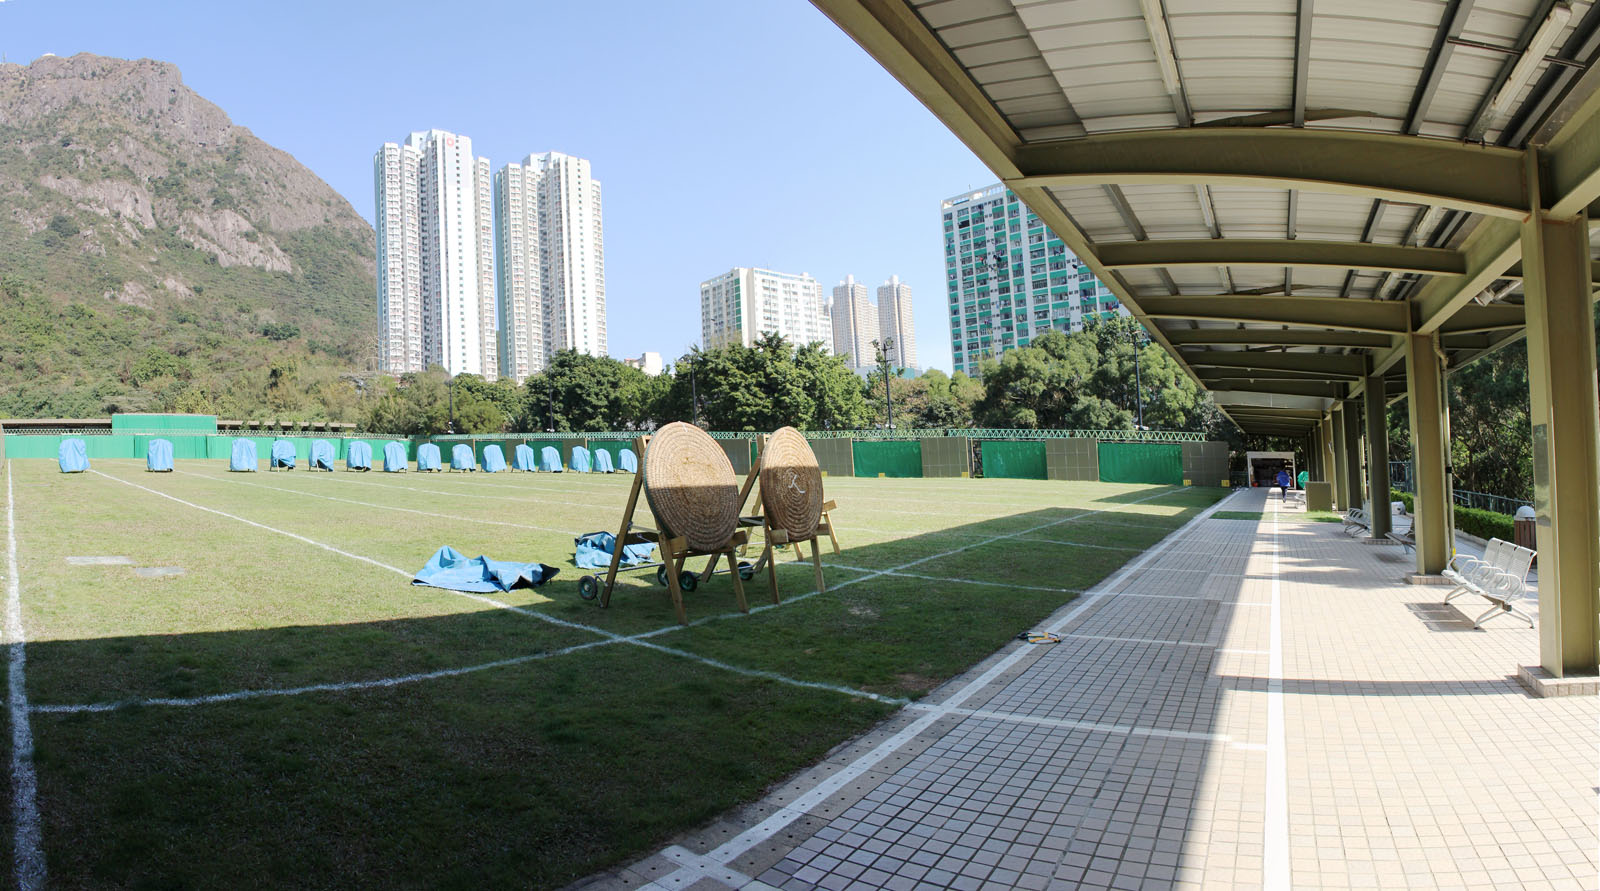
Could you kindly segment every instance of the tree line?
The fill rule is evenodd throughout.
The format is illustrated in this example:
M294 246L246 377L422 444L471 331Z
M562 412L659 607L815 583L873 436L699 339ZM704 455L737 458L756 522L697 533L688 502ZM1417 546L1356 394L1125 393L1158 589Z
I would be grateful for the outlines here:
M962 427L1134 429L1142 409L1145 428L1205 430L1219 436L1237 435L1209 399L1131 319L1097 322L1077 333L1050 332L981 366L981 379L932 369L912 378L879 354L877 367L864 377L817 343L797 346L772 333L752 345L690 350L655 377L614 359L567 351L554 354L547 367L518 386L507 380L489 382L469 373L450 378L442 368L378 380L369 390L362 426L369 431L403 435L516 432L585 432L652 429L677 420L725 431L769 431L785 425L805 430Z

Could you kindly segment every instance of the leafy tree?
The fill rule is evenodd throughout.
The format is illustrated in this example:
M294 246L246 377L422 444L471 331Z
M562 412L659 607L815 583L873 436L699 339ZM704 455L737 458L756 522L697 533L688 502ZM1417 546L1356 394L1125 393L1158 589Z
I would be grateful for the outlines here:
M1097 394L1096 375L1100 357L1095 337L1083 331L1073 337L1053 330L1036 338L1030 346L1008 351L998 361L988 360L982 365L985 393L974 408L975 419L984 426L1027 428L1086 428L1115 429L1132 427L1132 413Z
M402 435L434 435L450 432L452 407L449 374L442 367L432 366L426 372L402 374L397 382L387 378L381 380L370 400L362 425L368 431ZM463 388L458 381L453 399L454 433L493 433L505 430L507 418L496 403L469 386ZM477 376L461 375L462 379Z
M164 377L177 378L187 378L191 370L189 364L186 360L157 347L151 347L132 365L127 378L135 384L141 384Z
M707 429L746 431L768 431L788 425L803 429L848 429L864 425L869 415L861 378L846 366L842 357L832 356L817 343L795 348L784 339L771 333L751 347L733 345L707 351L693 349L674 365L671 385L661 402L657 421L692 420L697 414L693 400L698 393L698 418Z
M556 353L544 370L524 381L521 403L516 418L520 430L591 431L643 429L649 420L646 396L651 390L647 375L612 358L592 356L569 350Z

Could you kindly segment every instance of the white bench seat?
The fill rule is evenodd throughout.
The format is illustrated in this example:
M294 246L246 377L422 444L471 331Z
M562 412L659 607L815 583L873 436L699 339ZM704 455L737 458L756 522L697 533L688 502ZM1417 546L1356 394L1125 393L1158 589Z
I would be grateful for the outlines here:
M1513 614L1528 622L1530 629L1534 624L1531 616L1514 605L1527 595L1526 579L1536 554L1531 550L1496 538L1490 540L1481 559L1458 553L1441 574L1457 585L1445 598L1446 604L1464 594L1475 594L1491 602L1491 608L1474 620L1474 629L1487 619L1502 614Z

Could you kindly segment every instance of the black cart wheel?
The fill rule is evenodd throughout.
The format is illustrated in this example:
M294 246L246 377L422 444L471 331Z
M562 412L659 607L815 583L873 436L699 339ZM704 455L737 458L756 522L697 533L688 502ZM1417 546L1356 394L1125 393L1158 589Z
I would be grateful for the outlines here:
M737 568L739 576L741 580L749 580L753 578L754 574L754 568L752 564L746 561L740 561Z
M669 586L668 575L668 570L666 565L662 565L658 569L656 576L656 583L664 588Z
M698 584L698 578L693 572L683 571L679 577L679 584L682 591L691 592L695 590Z
M578 587L578 592L581 598L585 600L593 600L598 596L600 585L598 577L591 575L581 577Z

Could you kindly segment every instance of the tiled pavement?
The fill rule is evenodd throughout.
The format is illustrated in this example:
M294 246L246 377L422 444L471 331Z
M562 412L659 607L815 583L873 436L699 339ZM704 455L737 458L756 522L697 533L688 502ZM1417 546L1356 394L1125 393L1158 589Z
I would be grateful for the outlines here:
M1593 697L1531 698L1514 679L1518 665L1537 662L1537 634L1508 616L1471 629L1478 603L1440 604L1445 588L1402 584L1412 560L1397 547L1367 545L1256 491L1239 492L1225 503L1229 510L1267 509L1263 522L1202 519L1053 618L1066 640L1054 646L1013 645L747 809L648 859L588 883L589 888L799 889L918 888L1596 888L1597 879L1597 702Z

